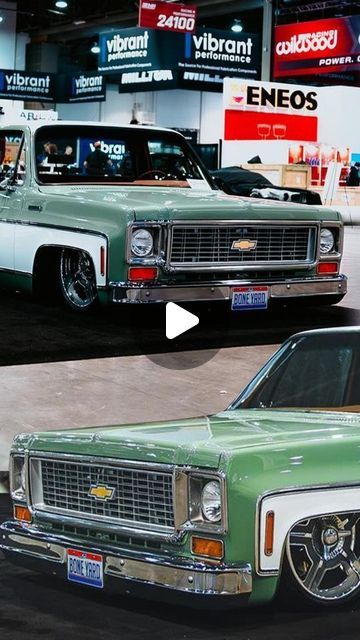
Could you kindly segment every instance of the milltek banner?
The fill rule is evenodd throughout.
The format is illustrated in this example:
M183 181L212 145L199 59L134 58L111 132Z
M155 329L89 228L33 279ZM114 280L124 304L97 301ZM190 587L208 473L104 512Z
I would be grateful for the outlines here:
M6 70L0 70L0 97L15 100L23 100L44 102L49 101L53 101L54 97L54 74L38 73L22 71Z
M260 45L259 38L256 34L242 33L238 34L228 31L207 28L197 29L195 34L185 34L184 39L184 45L183 54L179 62L179 68L188 71L202 72L245 77L257 79L260 73Z
M275 28L274 78L289 76L319 74L334 72L354 71L360 69L360 15L348 17L327 19L279 26Z
M120 78L119 89L119 93L125 93L141 91L157 91L165 89L172 89L177 87L177 71L167 69L164 70L134 71L122 73Z

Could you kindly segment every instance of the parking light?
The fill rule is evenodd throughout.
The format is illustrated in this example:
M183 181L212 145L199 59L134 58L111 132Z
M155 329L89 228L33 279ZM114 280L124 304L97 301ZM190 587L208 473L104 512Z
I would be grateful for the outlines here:
M156 279L158 275L158 269L155 267L130 267L128 273L128 277L129 281L135 282L148 281L152 281Z
M318 274L335 274L338 272L339 268L339 264L336 262L322 262L318 264L317 269Z
M219 559L223 558L223 541L198 537L193 536L191 543L192 553L195 555L205 556L210 558Z
M15 519L21 521L29 523L31 523L32 519L31 513L30 512L28 508L22 505L14 505L14 515Z

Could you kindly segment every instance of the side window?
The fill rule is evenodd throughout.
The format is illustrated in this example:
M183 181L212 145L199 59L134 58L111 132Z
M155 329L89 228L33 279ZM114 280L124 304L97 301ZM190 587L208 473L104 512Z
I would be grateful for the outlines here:
M161 172L165 176L183 180L187 178L192 179L198 179L202 178L196 166L188 155L184 153L183 149L178 145L161 140L151 140L148 144L150 160L152 166L152 170Z
M12 131L8 130L0 132L0 179L11 176L16 167L17 170L16 174L17 183L21 185L25 179L26 165L26 149L23 140L23 132L15 130Z

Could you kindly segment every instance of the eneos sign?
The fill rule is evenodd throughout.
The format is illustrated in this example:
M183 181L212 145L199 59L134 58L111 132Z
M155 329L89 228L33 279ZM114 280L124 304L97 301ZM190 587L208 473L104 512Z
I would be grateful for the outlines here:
M317 140L318 116L318 94L316 88L298 85L238 80L225 77L224 85L225 130L224 139L229 140L283 139L313 141Z

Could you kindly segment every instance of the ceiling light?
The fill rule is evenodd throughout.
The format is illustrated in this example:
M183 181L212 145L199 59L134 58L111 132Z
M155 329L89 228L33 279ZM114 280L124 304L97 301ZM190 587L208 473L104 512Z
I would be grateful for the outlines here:
M95 42L92 46L90 51L95 54L101 53L100 52L100 48L98 44L98 43Z
M86 20L83 19L73 20L73 25L77 26L81 25L86 24Z
M57 0L55 4L56 7L62 9L67 8L68 4L68 2L64 0Z
M243 29L243 27L240 20L239 19L235 19L233 25L231 26L231 30L236 33L240 33Z
M2 15L0 15L0 23L2 23L4 19Z

